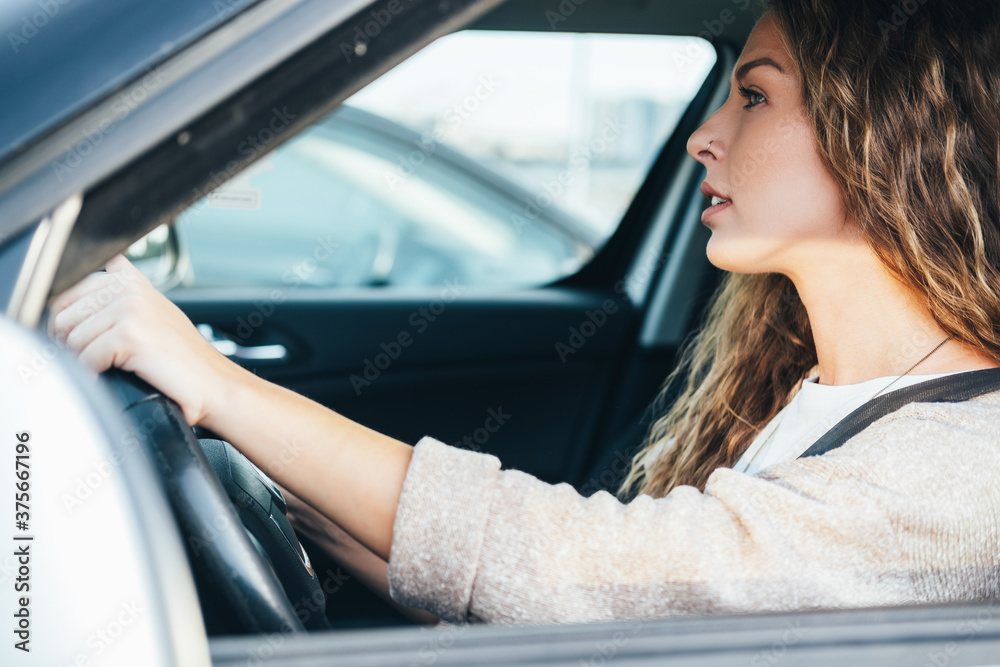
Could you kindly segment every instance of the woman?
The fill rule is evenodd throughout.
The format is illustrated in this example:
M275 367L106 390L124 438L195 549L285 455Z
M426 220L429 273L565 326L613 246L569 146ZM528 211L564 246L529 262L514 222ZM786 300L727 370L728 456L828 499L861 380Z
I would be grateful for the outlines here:
M403 605L424 608L446 620L506 623L573 622L683 614L876 605L968 599L996 594L1000 391L957 403L909 405L875 423L827 456L797 458L816 437L873 395L938 376L1000 366L998 263L1000 256L1000 19L995 1L914 4L908 14L889 1L774 0L754 29L735 69L729 99L689 140L689 154L708 168L703 192L714 201L702 220L713 231L706 251L711 262L730 272L716 296L706 324L667 383L687 375L686 388L653 429L621 492L640 494L626 505L603 491L584 499L566 484L551 486L517 470L500 471L496 457L453 448L426 436L414 448L352 422L283 388L269 384L218 355L183 315L120 257L52 302L50 329L96 371L115 365L137 373L180 403L189 424L201 424L228 440L323 517L315 526L337 530L333 544ZM108 305L94 294L121 284Z

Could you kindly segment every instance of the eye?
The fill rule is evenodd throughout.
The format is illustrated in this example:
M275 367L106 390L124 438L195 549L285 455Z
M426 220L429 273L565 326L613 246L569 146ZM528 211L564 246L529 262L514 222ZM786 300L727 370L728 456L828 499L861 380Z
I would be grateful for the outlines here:
M766 101L766 98L759 92L740 86L738 89L740 95L745 98L748 102L744 107L746 109L750 109Z

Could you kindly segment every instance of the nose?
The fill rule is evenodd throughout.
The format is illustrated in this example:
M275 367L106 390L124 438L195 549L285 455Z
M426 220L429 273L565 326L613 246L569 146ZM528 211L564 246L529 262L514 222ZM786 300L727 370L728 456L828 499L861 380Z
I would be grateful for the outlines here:
M709 163L723 159L725 152L725 142L719 135L717 124L712 122L716 115L714 115L703 123L689 138L686 146L688 154L696 160L707 166Z

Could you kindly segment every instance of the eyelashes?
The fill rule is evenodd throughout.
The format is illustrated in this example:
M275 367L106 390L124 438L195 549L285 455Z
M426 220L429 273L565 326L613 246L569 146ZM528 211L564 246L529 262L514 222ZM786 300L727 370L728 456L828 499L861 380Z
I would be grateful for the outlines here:
M744 107L744 109L750 109L766 101L766 99L761 93L747 88L743 86L739 86L738 89L739 94L749 102Z

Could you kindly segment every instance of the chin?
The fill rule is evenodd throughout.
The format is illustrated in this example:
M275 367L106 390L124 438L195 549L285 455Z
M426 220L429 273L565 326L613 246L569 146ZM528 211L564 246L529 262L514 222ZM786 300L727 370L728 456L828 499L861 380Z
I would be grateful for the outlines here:
M707 260L716 267L725 271L748 274L770 272L769 263L764 259L767 253L754 252L755 239L726 237L728 236L714 229L706 247Z
M745 253L740 252L739 243L735 243L730 239L725 239L719 231L713 230L706 247L707 258L711 264L722 270L741 273L746 261Z

